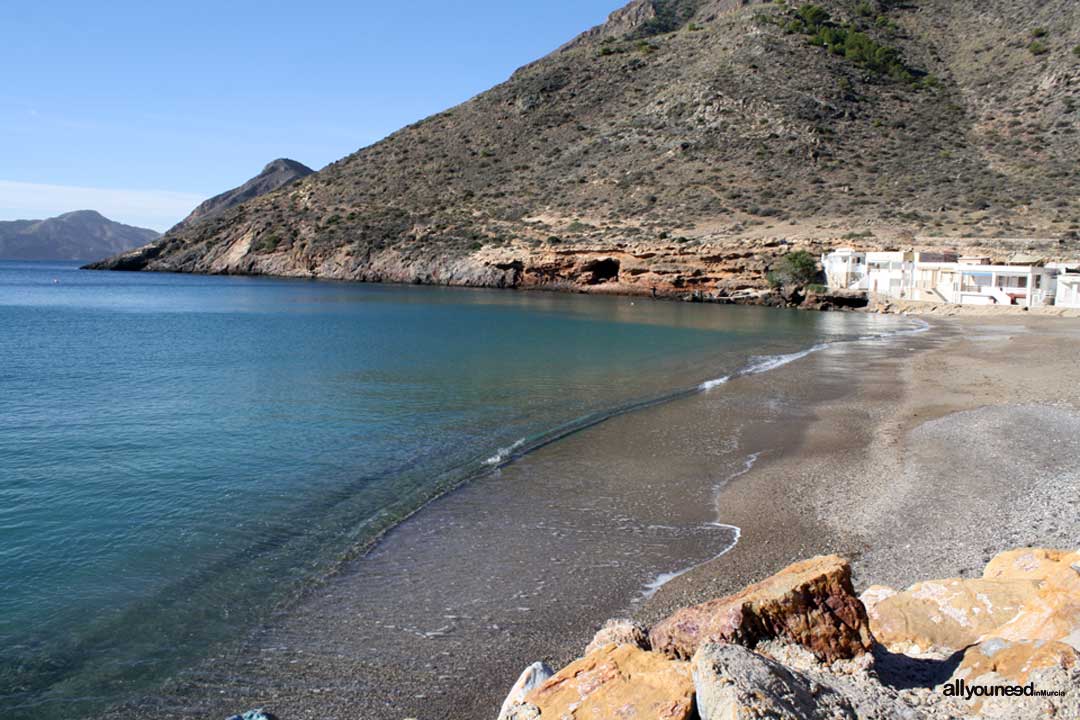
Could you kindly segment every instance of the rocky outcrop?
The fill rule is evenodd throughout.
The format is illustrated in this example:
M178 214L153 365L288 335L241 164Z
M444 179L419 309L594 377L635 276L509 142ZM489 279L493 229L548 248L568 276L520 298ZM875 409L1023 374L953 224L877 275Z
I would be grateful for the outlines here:
M869 626L863 605L855 594L851 581L851 569L847 561L837 556L827 556L796 563L773 576L734 595L681 610L652 628L649 635L652 647L673 657L689 659L703 643L735 643L752 648L762 641L780 639L803 646L824 662L851 658L871 649Z
M563 669L525 697L525 703L539 708L541 718L557 718L561 720L591 720L595 718L647 718L651 720L692 720L694 688L688 663L675 661L657 653L644 651L631 645L616 645L612 644L593 652Z
M522 697L519 691L529 672L519 680L502 720L560 720L594 718L681 718L705 720L951 720L962 717L1010 720L1080 717L1080 662L1077 605L1080 600L1080 553L1040 549L1023 549L1001 554L988 563L981 578L923 581L902 592L874 585L858 599L853 593L848 562L832 555L795 564L737 594L683 610L652 627L649 635L654 651L642 649L642 628L630 621L608 621L582 657ZM885 640L877 645L868 633L868 625ZM1008 694L992 690L1014 687Z

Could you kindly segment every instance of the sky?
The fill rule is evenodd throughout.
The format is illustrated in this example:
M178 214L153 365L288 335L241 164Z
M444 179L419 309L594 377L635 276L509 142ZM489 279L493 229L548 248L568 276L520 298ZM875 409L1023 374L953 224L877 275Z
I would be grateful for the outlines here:
M508 78L515 69L544 55L604 18L626 0L471 0L398 0L392 2L309 0L167 1L5 0L0 3L0 220L43 218L78 209L94 209L117 221L164 231L204 199L244 182L274 158L288 157L318 169L413 122L457 104Z

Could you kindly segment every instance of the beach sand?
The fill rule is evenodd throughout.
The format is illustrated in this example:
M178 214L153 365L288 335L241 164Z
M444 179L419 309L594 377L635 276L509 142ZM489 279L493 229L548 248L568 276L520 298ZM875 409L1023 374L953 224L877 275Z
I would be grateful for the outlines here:
M580 653L596 628L614 615L656 620L674 608L734 591L804 557L836 551L853 559L856 585L908 583L931 577L976 574L989 555L1020 545L1080 546L1080 320L1012 317L931 318L931 330L888 340L830 347L767 373L739 378L706 393L619 417L555 443L436 502L391 532L375 551L255 632L245 643L176 678L160 694L111 711L105 717L216 718L262 706L286 719L493 719L505 693L523 668L537 659L561 665Z

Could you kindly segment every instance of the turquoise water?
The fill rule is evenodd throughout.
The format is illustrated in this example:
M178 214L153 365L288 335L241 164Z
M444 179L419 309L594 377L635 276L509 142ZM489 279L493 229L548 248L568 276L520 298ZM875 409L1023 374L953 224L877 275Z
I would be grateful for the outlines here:
M70 264L0 263L0 648L0 717L45 718L92 710L145 689L256 624L428 499L515 456L611 414L691 391L702 383L828 342L895 330L895 322L884 318L531 293L355 285L267 279L86 272Z

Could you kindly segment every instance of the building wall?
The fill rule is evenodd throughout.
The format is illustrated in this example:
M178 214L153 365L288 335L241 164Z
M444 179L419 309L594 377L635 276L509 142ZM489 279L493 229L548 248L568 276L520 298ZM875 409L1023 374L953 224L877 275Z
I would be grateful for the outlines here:
M1080 275L1072 275L1070 276L1062 276L1058 278L1057 292L1055 305L1060 307L1075 308L1080 308Z

